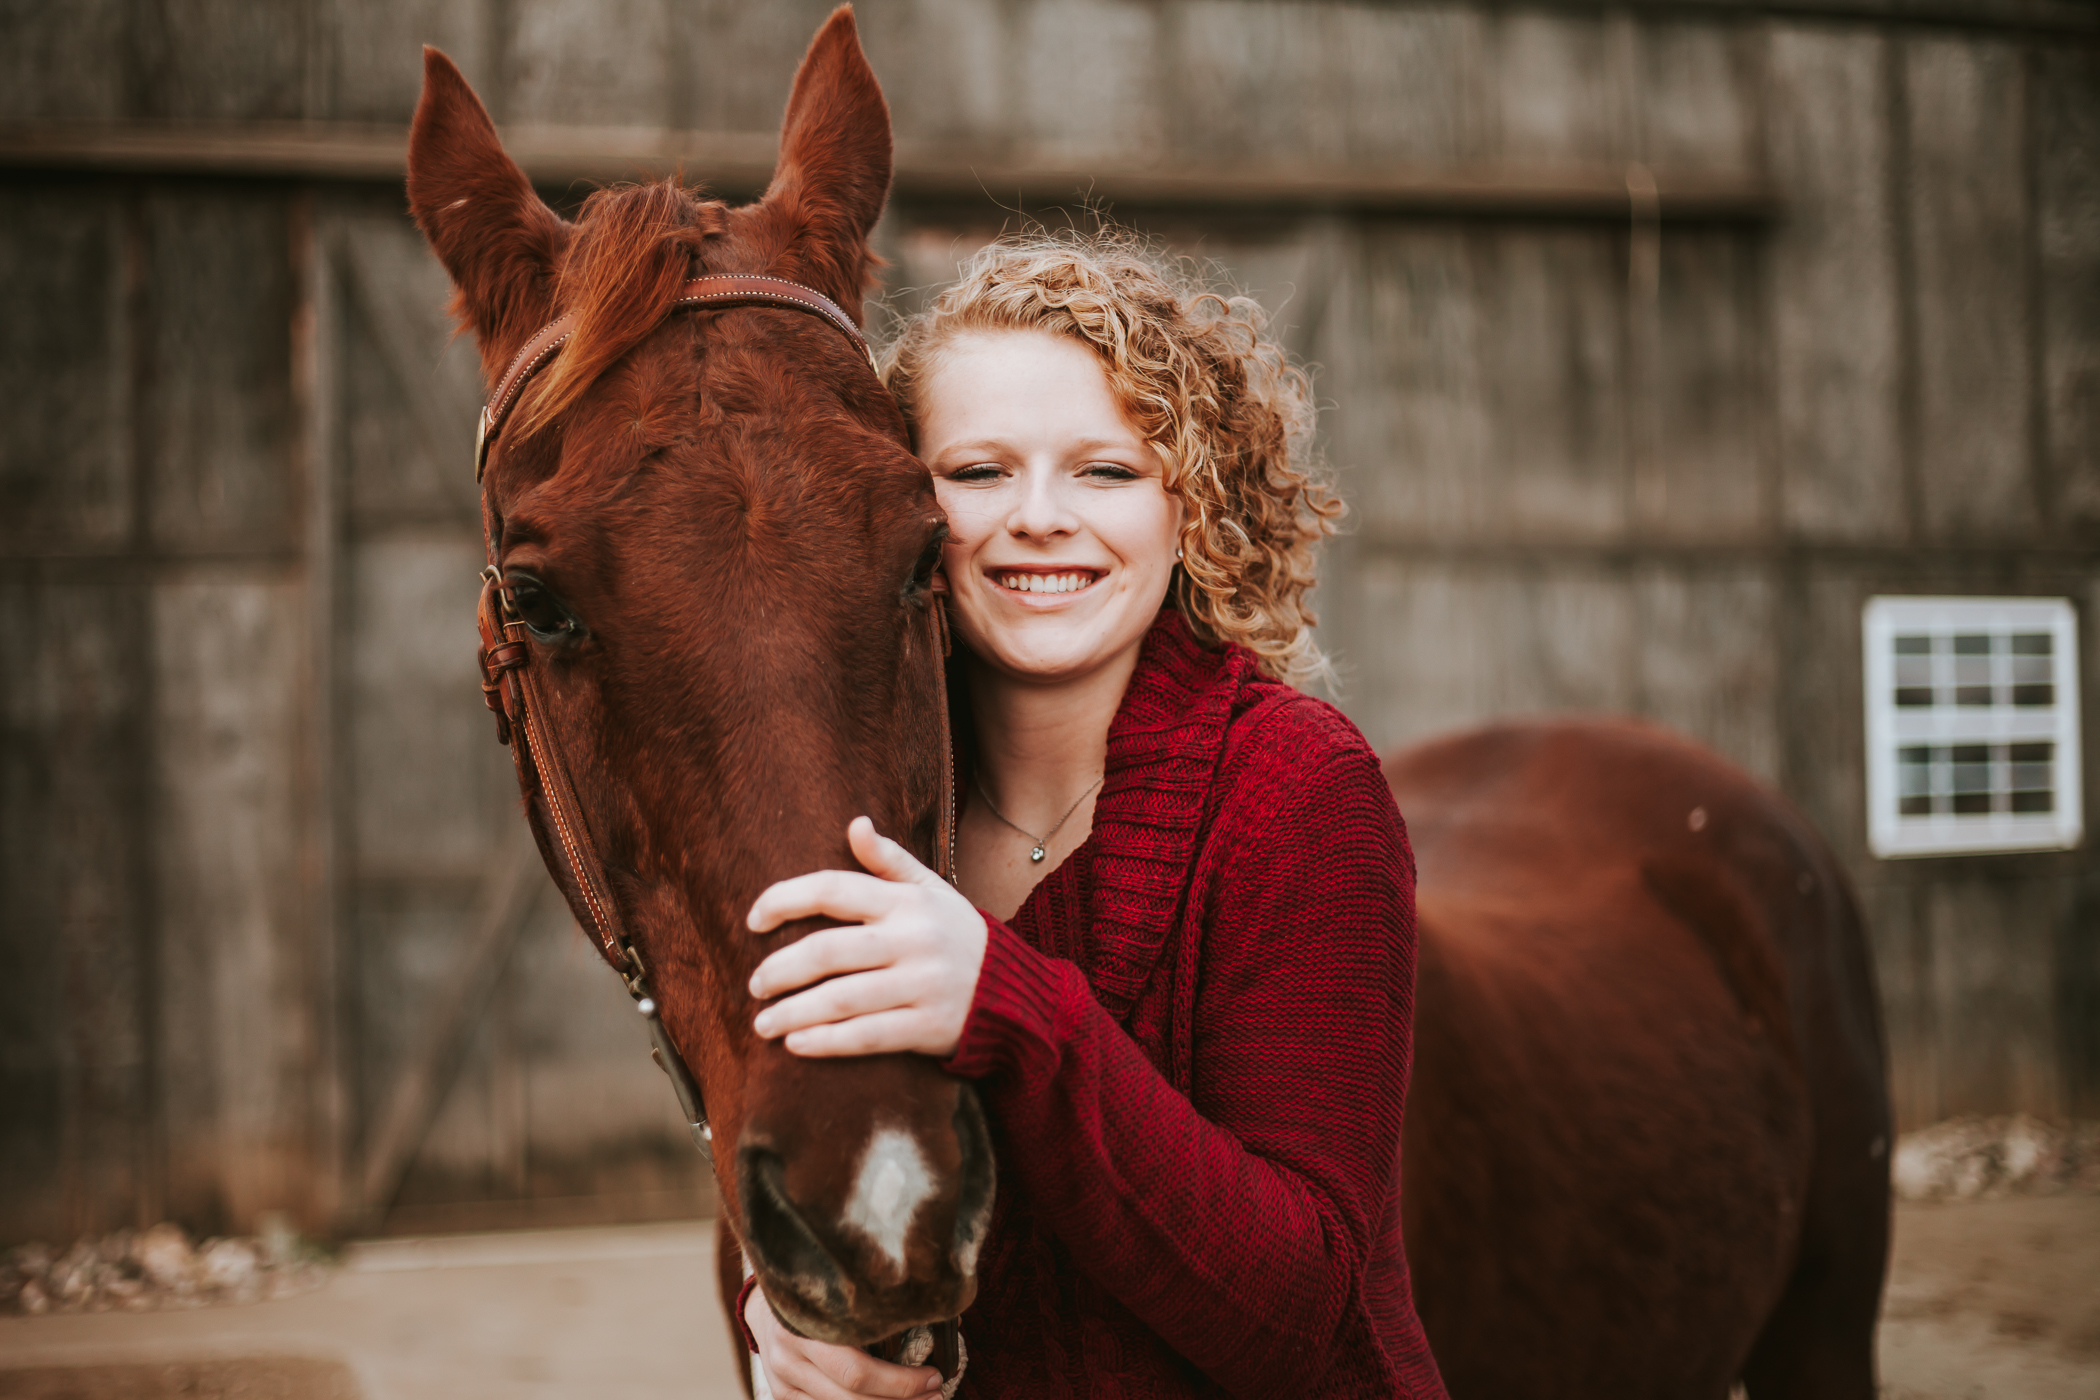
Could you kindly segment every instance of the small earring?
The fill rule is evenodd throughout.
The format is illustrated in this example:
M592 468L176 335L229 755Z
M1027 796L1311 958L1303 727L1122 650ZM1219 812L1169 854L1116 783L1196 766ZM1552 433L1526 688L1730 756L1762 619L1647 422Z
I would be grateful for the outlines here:
M1183 549L1177 546L1176 555L1177 560L1182 559L1184 556Z

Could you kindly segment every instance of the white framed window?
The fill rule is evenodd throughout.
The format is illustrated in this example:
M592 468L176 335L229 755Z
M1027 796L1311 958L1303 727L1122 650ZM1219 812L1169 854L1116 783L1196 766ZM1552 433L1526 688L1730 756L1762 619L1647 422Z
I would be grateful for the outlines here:
M2083 836L2076 616L2068 599L1881 596L1868 600L1863 619L1870 847L1880 857L2074 848Z

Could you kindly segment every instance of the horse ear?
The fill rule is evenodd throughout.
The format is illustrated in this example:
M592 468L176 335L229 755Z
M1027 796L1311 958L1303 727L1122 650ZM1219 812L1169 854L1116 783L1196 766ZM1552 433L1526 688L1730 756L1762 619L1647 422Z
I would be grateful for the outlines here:
M858 320L862 298L875 266L867 239L886 202L892 171L892 141L888 106L860 46L851 5L840 5L816 34L797 72L783 124L778 165L762 204L784 228L786 269L828 294Z
M485 374L492 379L516 348L551 316L554 272L571 229L539 199L521 168L503 150L488 112L452 61L438 49L426 46L424 84L410 131L407 188L411 214L455 284L451 312L479 340Z

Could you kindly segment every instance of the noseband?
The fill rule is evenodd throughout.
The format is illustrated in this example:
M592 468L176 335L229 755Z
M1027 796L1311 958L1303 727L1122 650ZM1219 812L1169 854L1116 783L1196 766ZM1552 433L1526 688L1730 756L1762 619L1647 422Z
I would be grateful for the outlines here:
M548 726L544 668L537 665L497 559L493 520L484 486L483 523L488 562L479 599L480 663L484 701L495 714L499 741L510 746L528 811L536 794L553 830L542 851L551 867L558 860L569 876L565 891L573 913L625 984L648 1025L653 1057L669 1077L696 1146L712 1161L710 1130L701 1089L665 1027L642 959L624 925L560 746ZM815 314L841 331L875 368L874 358L857 326L835 303L810 288L768 276L712 275L688 280L666 312L739 306L779 306ZM481 413L475 449L476 481L481 483L489 453L531 379L557 356L573 332L574 313L560 317L536 333L516 355ZM955 812L952 747L946 703L939 707L942 774L935 864L943 878L954 879ZM932 665L941 667L948 643L943 606L937 597L927 607Z

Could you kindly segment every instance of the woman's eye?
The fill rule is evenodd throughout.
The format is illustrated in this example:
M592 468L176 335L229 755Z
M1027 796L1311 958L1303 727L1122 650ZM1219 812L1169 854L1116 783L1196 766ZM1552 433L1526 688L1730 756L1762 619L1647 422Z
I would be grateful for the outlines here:
M535 638L549 644L573 639L581 634L581 628L571 614L556 599L534 580L515 578L508 583L513 611Z
M976 483L995 480L1003 474L998 464L986 463L978 463L960 468L949 474L952 481Z
M1126 481L1136 479L1140 473L1122 464L1107 462L1089 463L1084 470L1085 475L1099 480L1112 481Z

